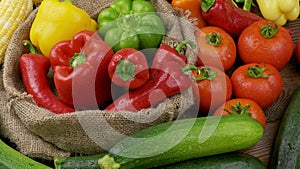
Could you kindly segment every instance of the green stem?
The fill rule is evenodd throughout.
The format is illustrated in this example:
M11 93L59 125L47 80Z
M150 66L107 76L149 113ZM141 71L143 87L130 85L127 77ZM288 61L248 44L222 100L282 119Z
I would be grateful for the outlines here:
M212 81L213 80L217 77L217 72L213 71L208 67L206 66L205 66L201 67L201 68L197 70L197 76L199 77L195 78L195 82L196 81L208 80Z
M202 0L201 7L201 9L205 12L206 12L215 4L215 0Z
M30 53L31 54L37 54L37 52L32 43L28 40L24 40L23 43L25 46L28 46Z
M244 2L243 9L247 11L250 11L251 9L252 4L252 0L245 0Z
M74 69L78 66L84 63L85 63L86 59L86 56L84 54L80 53L75 53L73 57L70 59L69 64L70 62L70 66L73 70Z
M181 68L181 71L185 73L186 72L190 71L191 70L198 70L198 67L197 67L193 65L188 65L186 66Z
M236 4L235 0L231 0L234 6L237 7L238 7L237 2Z
M221 36L215 32L213 32L211 33L206 35L206 39L208 43L214 46L219 46L221 44L222 40Z
M120 60L117 65L115 72L115 74L116 74L124 81L128 81L126 80L133 79L135 77L136 65L127 59L123 59L125 60Z
M244 107L242 106L240 102L237 102L236 105L231 105L231 107L232 111L230 111L227 109L224 110L229 113L231 115L242 115L246 116L251 117L251 112L248 111L250 107L250 105L249 104Z
M265 25L260 28L260 32L262 36L269 39L273 37L277 34L278 30L278 26L277 24L273 24L276 26L272 26L272 24L268 23L270 24Z
M186 44L190 45L193 50L195 47L196 47L194 43L192 41L188 40L183 40L185 41L180 42L175 49L178 53L182 53L181 52L182 47L186 45Z
M266 66L265 66L261 68L258 67L258 65L255 65L251 67L250 65L248 68L247 74L249 77L256 78L267 78L271 75L269 74L264 74L264 72L266 68Z

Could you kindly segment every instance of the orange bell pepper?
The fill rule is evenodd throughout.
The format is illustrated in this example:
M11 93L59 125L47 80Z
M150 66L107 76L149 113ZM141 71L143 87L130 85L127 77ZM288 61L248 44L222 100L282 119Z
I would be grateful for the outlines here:
M188 19L196 18L197 19L196 21L192 21L193 24L199 28L202 28L206 26L206 23L202 16L201 11L202 10L201 7L202 0L172 0L171 5L173 6L171 7L182 9L186 12L190 12Z

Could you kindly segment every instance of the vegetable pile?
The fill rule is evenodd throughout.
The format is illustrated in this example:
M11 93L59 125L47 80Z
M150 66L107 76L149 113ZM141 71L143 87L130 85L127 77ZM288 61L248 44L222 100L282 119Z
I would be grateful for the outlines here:
M111 148L107 154L97 155L73 160L56 158L55 163L56 168L67 168L66 163L73 167L85 166L87 161L96 168L107 169L146 168L159 167L202 157L234 152L252 147L262 138L267 125L264 110L276 102L282 92L283 84L280 72L289 62L295 50L291 35L292 31L285 28L284 24L297 19L299 15L299 2L290 0L293 7L278 1L271 4L279 10L271 19L270 12L271 8L267 1L244 1L244 8L240 8L240 1L224 0L203 0L191 6L191 0L172 0L171 5L175 8L187 11L195 27L194 36L196 41L186 40L181 41L174 47L161 43L167 29L153 5L146 0L116 0L98 14L97 21L93 19L83 10L68 2L61 2L57 0L43 0L30 30L30 39L23 42L29 47L30 53L21 55L18 69L27 93L31 94L37 105L58 114L71 113L84 110L126 111L134 113L140 110L155 107L164 100L191 88L195 102L197 117L168 122L142 130L122 140ZM194 65L189 64L185 52L188 47L197 51L197 60ZM300 64L300 38L295 53ZM253 12L248 8L252 6L259 8L262 15ZM155 48L154 54L144 53L143 49ZM265 166L253 162L254 166L264 168ZM49 78L49 72L54 73ZM236 160L244 161L248 158Z

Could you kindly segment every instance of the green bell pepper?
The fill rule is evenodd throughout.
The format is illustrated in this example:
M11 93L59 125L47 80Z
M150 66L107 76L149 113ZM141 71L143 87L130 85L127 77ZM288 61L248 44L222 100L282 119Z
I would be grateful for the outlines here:
M156 8L149 2L145 0L116 0L107 8L106 8L99 13L97 21L98 23L99 33L106 43L110 45L115 52L123 48L133 48L139 50L149 48L157 48L161 42L162 38L165 34L165 26L161 19L157 14Z

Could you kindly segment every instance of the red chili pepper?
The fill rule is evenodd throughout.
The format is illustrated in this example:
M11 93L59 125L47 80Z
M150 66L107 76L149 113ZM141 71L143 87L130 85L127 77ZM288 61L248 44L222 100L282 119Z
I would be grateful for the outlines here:
M263 18L249 11L243 10L244 9L238 7L233 4L232 0L203 0L201 5L202 11L202 15L208 24L216 26L221 28L230 34L232 37L237 38L244 29L248 26L256 21L261 20L263 20Z
M30 47L31 54L24 54L20 57L20 61L18 66L24 85L26 91L33 96L34 101L41 107L45 108L57 114L67 113L76 111L74 109L66 105L58 99L52 91L49 84L47 77L48 72L51 65L50 64L49 58L42 55L36 53L33 47L29 41L25 41L24 44Z
M60 99L67 104L74 106L77 110L96 109L111 101L111 81L108 72L108 65L114 53L110 47L95 33L90 31L81 31L74 36L72 40L64 41L57 43L52 49L49 56L52 67L54 71L54 82Z
M165 99L181 92L185 90L191 86L192 80L186 75L182 72L181 68L186 66L186 58L174 49L167 45L162 45L157 51L153 59L152 65L150 69L150 77L146 84L139 88L131 90L120 97L107 107L106 110L115 111L123 110L128 111L138 111L142 109L151 107L155 106ZM186 41L182 43L188 43ZM179 49L180 47L176 48Z
M112 82L118 86L127 88L132 89L138 88L146 83L149 78L149 69L147 60L144 54L141 52L133 48L123 48L114 54L112 59L109 64L108 69L109 75L112 80Z

